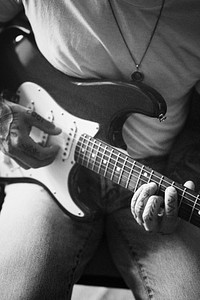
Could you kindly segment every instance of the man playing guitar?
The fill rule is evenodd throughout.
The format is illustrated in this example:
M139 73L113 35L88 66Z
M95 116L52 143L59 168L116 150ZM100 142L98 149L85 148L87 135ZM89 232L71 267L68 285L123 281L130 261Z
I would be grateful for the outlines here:
M103 172L107 172L105 165L112 162L115 172L110 174L111 181L82 167L75 168L72 178L73 183L77 188L75 198L80 197L84 202L95 203L95 214L89 221L82 222L65 213L42 186L32 182L7 184L6 195L1 214L0 253L1 299L70 299L73 285L80 277L85 267L97 248L105 230L111 254L116 265L136 299L199 299L200 245L199 241L200 232L198 228L182 220L178 221L178 193L176 184L172 181L165 188L162 195L157 191L165 178L169 155L176 138L184 126L188 113L189 101L194 85L199 91L200 63L199 15L198 17L199 4L197 0L184 0L180 2L159 0L148 1L144 0L70 1L0 0L0 21L5 24L23 10L30 23L37 46L45 59L64 76L77 79L74 97L79 100L70 100L68 94L63 101L70 110L70 114L64 123L67 123L72 113L84 119L88 115L100 114L103 121L105 113L98 103L95 109L83 102L84 91L78 94L82 88L93 92L93 86L100 93L104 93L104 86L109 90L123 90L122 96L126 93L124 88L135 92L141 100L134 100L133 107L121 127L121 134L130 158L108 149L109 145L95 144L95 154L100 150L102 155L99 164L104 165ZM63 132L61 124L47 120L39 111L11 101L2 93L0 103L0 137L1 151L23 169L40 169L53 165L60 152L60 146L50 143L43 145L31 138L30 133L34 126L45 134L59 139ZM124 173L132 162L132 158L162 174L155 183L153 170L139 166L139 178L134 183L133 192L127 191L129 176L124 180ZM48 82L53 87L55 83L49 72L40 73L40 83ZM35 88L33 84L19 89L20 95ZM167 108L167 119L160 123L155 117L162 119L166 102ZM115 177L120 173L124 181L119 188ZM194 182L187 181L185 187L194 190ZM192 212L197 208L198 196L196 196ZM80 147L80 155L86 152L88 148ZM188 191L184 187L181 195L182 199ZM108 160L104 157L108 150L111 154ZM90 153L92 161L97 160L94 153ZM131 105L124 95L124 104ZM78 129L74 126L68 136ZM113 152L119 163L115 165ZM110 128L116 125L112 118ZM89 146L91 140L84 136ZM148 97L147 106L142 104ZM44 105L42 96L39 105ZM116 101L113 106L118 105L116 92ZM42 91L43 97L49 97Z

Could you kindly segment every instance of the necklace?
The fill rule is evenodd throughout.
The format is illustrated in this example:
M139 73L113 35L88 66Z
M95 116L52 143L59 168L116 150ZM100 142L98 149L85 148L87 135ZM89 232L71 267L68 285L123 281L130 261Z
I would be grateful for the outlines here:
M125 39L122 31L117 20L117 18L110 0L108 0L112 13L122 38L125 44L132 59L135 65L136 71L133 72L131 76L131 79L134 81L140 82L144 80L144 75L140 70L141 65L144 59L149 48L151 43L154 36L160 20L165 3L165 0L162 0L162 2L160 10L154 26L148 42L145 50L139 62L137 63L127 43Z

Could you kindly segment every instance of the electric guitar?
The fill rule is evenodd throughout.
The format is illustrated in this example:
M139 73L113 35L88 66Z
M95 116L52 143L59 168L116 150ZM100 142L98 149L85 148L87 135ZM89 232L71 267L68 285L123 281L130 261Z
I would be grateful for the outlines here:
M32 109L45 118L62 128L62 133L57 136L49 136L34 127L31 132L31 137L44 145L55 144L60 145L60 150L54 162L50 165L37 169L23 170L10 158L2 154L0 156L0 181L4 183L21 182L36 182L44 187L64 210L73 217L83 221L92 218L94 212L71 193L73 186L73 175L77 165L83 166L133 192L143 183L156 182L162 194L168 186L173 186L177 189L179 204L179 217L195 225L200 227L200 195L134 160L125 151L126 146L123 141L122 132L123 124L131 113L141 113L161 120L165 116L167 107L165 102L161 95L154 90L142 84L102 81L79 81L69 78L52 67L43 57L38 50L32 39L19 29L13 29L11 33L1 37L2 42L1 53L3 73L4 87L15 90L20 104Z

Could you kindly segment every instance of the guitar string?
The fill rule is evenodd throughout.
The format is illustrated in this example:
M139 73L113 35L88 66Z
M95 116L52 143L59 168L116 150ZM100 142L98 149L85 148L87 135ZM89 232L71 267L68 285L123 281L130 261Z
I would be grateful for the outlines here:
M108 155L104 154L104 157L109 159L107 160L113 159L118 158L118 155L113 151L117 151L116 149L111 147L111 146L94 139L92 137L88 136L83 136L85 137L81 136L82 140L81 142L79 138L79 143L83 144L85 148L81 147L77 142L76 148L77 150L79 147L78 155L82 154L83 159L86 155L80 152L84 149L87 153L90 146L90 153L91 154L95 151L94 146L98 146L98 151L101 150L105 150L111 153L112 157L111 157ZM189 192L188 192L186 187L182 189L176 185L176 189L182 192L182 196L183 198L194 204L187 206L194 208L192 209L195 210L200 211L200 209L195 208L198 206L200 207L200 205L198 202L200 195L195 196ZM173 180L172 183L166 180L164 175L162 181L160 184L159 183L161 179L158 175L154 174L156 173L153 174L147 170L146 170L144 165L143 165L145 173L150 176L154 176L154 180L153 179L151 180L164 188L166 187L162 184L164 183L170 186L174 185L173 184ZM133 174L131 174L132 178L134 177L138 179L138 176L134 175L138 174L140 177L141 175L142 168L141 166L140 167L138 162L133 160L133 162L128 162L132 164L134 161L136 168L137 166L140 170L139 172L127 166L126 165L127 172L125 169L124 172L125 173L129 174L128 170ZM116 165L109 162L110 167L111 166L116 167ZM96 155L96 158L100 158L100 160L102 160L102 156L100 156ZM119 158L121 154L122 155L126 156L126 154L119 152ZM140 179L140 181L146 183L145 179ZM196 199L194 200L193 200L187 197L186 194L192 198ZM62 140L64 139L59 137L58 140ZM131 188L135 188L133 186L129 185ZM87 144L84 144L84 142L87 141ZM130 178L128 174L127 179ZM90 155L87 158L88 160L90 157ZM135 174L131 172L135 171ZM159 180L157 182L155 179ZM116 157L114 158L113 157L114 155ZM181 199L180 206L182 201ZM123 157L120 158L124 159ZM132 160L131 156L130 159ZM77 153L76 149L75 151Z
M148 175L153 176L160 181L161 178L155 174L153 174L147 170L144 169L144 172ZM159 186L166 187L162 184L165 183L171 186L173 183L170 182L163 178L162 182ZM185 192L187 195L192 197L193 198L198 199L199 197L199 195L195 196L192 194L186 191ZM184 197L185 199L191 202L193 202L193 201L185 196ZM111 157L105 154L104 153L104 157L109 159ZM176 190L177 189L181 191L183 190L180 187L176 186ZM140 175L141 170L139 172L135 170L133 171L139 175ZM118 157L115 152L111 154L115 156L116 159ZM127 166L126 165L126 169L132 171L132 168L130 168ZM115 165L109 162L109 165L114 166L116 166ZM102 159L102 157L100 156L95 156L98 158ZM87 150L85 147L85 150L89 152L88 147L87 145ZM100 146L101 148L99 149L103 150L105 149L101 146ZM128 171L124 170L127 174L129 174ZM140 166L136 165L136 167L141 168ZM132 175L137 178L137 176L133 174ZM140 179L142 180L145 184L145 180ZM92 147L90 148L93 150L95 150ZM94 143L93 141L93 145L97 145ZM184 188L183 192L184 193L184 190L187 188ZM155 181L155 180L153 181L157 183L159 183ZM111 159L114 159L112 156ZM91 139L89 142L91 143ZM109 151L108 148L107 151ZM93 152L92 150L91 153ZM90 157L89 155L88 158ZM82 149L81 147L80 149ZM135 163L137 164L137 162ZM197 202L196 204L198 204ZM83 156L84 158L84 155Z
M179 210L181 207L182 218L184 218L184 215L187 221L192 222L198 221L199 223L199 216L200 218L199 211L200 211L197 207L197 204L195 208L194 206L189 204L188 202L186 207L186 205L183 205L187 203L181 202L180 203L178 207ZM190 211L187 210L189 209ZM152 182L154 182L153 180ZM187 216L187 220L186 218Z
M188 203L187 204L188 207L193 209L191 210L190 214L189 212L190 216L191 216L195 210L197 213L199 218L199 215L200 207L199 203L196 202L195 204L191 205ZM185 196L183 197L190 202L194 203L193 202L193 201ZM185 190L185 194L187 193L189 195L193 197L198 198L186 191ZM147 182L142 179L140 179L141 182L145 183ZM130 183L129 185L131 189L132 187L134 190L134 185L133 187ZM181 201L179 207L183 204L185 204L185 203ZM88 158L84 155L82 155L82 158ZM137 176L133 174L131 175L136 178L137 178ZM182 210L184 210L184 206L181 206ZM150 181L153 182L158 183L154 180ZM187 208L185 208L185 211L187 211ZM196 207L199 206L199 209ZM128 178L130 176L127 176L127 177ZM195 216L194 214L193 219ZM113 166L115 166L114 163ZM107 168L108 170L110 169L108 168ZM140 174L140 172L137 173ZM93 171L95 172L94 169ZM112 170L111 168L110 170ZM126 173L128 174L128 172ZM81 156L80 157L81 159ZM83 165L84 167L84 164Z
M127 179L131 176L127 175L130 173L128 171L124 169L123 172L123 174L119 176L122 178L122 181L125 181L126 177ZM135 174L141 175L141 176L143 175L139 172L130 168L131 171L135 171L134 172L132 175L133 178L134 176L137 180L138 178L139 177ZM84 162L84 158L89 159L90 159L90 156L84 155L85 154L81 155L83 156L79 155L79 158L83 160ZM183 193L187 193L189 197L190 196L196 198L194 199L198 198L199 195L195 196L186 191L183 191ZM106 173L113 173L112 170L114 169L107 167L106 168ZM153 176L160 179L161 178L155 175L157 174L149 172L151 173L148 174L153 175L150 177L154 177ZM94 165L94 168L99 166L102 164L99 162ZM145 183L148 181L143 180L145 179L140 178L140 182L141 181ZM116 164L109 163L110 166L116 167ZM158 184L160 183L152 178L151 179L151 180ZM166 182L167 183L171 186L174 186L165 180L161 180ZM130 184L128 185L132 188L134 188L135 187ZM160 186L164 187L165 189L165 187L161 182ZM192 202L191 199L184 197L188 200ZM182 192L181 188L178 187L178 186L175 188L179 188ZM186 187L182 189L184 190L187 189ZM96 158L100 158L101 160L101 156L100 156ZM147 173L147 171L144 172ZM120 172L119 170L118 173Z
M135 173L140 174L142 168L143 167L146 174L152 176L152 174L155 178L160 180L161 178L157 175L155 173L153 174L151 173L153 170L150 172L149 171L145 169L145 166L142 166L142 167L138 164L141 164L139 163L130 157L131 160L133 160L133 162L128 162L131 163L135 162L135 166L139 168L141 170L138 172L135 170L134 169ZM93 146L97 146L97 145L94 140L93 142L90 138L88 141L93 144L92 146L87 143L87 144L88 145L84 144L88 147L83 149L89 152L92 153L93 153L95 149L94 150ZM109 153L109 149L108 148L109 146L111 150L112 148L109 145L107 148L107 145L102 143L98 141L98 153L100 148L100 150L103 150L106 148L106 149ZM108 156L110 155L104 154L105 155L103 156L109 159L111 159L110 158L114 160L116 158L118 158L118 156L116 153L112 152L112 157ZM173 180L172 183L168 181L165 178L167 177L163 176L164 177L162 181L163 182L167 183L167 184L171 185L173 184ZM197 195L197 197L192 194L191 195L188 191L188 195L192 197L198 198L199 195ZM130 166L126 166L126 169L132 170L133 169L128 167ZM120 156L120 154L126 156L124 153L119 153L119 158ZM88 150L89 146L91 146L91 150L93 151ZM102 159L102 156L96 157ZM115 166L114 164L109 163L110 165ZM177 185L177 187L181 192L181 187L180 189ZM125 158L121 156L122 160L123 159ZM80 147L81 151L83 148ZM118 151L114 149L113 149L115 151ZM115 157L114 159L113 157L114 155ZM154 172L156 172L155 170Z

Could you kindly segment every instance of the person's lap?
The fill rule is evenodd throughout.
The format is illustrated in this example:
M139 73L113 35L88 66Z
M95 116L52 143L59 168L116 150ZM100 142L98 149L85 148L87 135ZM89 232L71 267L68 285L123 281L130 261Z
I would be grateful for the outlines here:
M107 217L106 227L108 244L114 261L117 267L127 283L134 293L135 299L152 299L159 300L161 299L170 300L174 299L179 300L198 300L200 295L199 277L200 271L200 230L192 225L188 224L181 220L176 230L173 234L167 235L155 234L146 232L143 228L137 225L132 217L129 209L119 210Z
M135 223L128 205L131 194L119 189L102 179L102 190L96 203L101 204L99 209L103 217L93 222L85 223L75 221L65 214L41 187L30 184L18 184L7 186L7 195L1 212L0 221L0 283L1 299L69 299L73 285L79 277L98 246L104 227L106 231L111 254L117 267L137 299L169 299L194 300L199 299L200 291L198 280L200 269L200 242L198 242L200 235L200 230L181 221L176 232L171 235L152 234L147 232ZM85 183L86 176L84 176L83 189L83 196L96 196L100 190L96 188L98 179L95 177L93 185L90 176Z
M73 282L77 280L84 268L87 262L95 250L101 237L102 225L101 220L89 223L85 223L74 221L64 213L51 198L41 187L30 184L12 184L6 188L7 194L2 209L0 217L0 295L1 300L18 299L67 299L71 292Z

